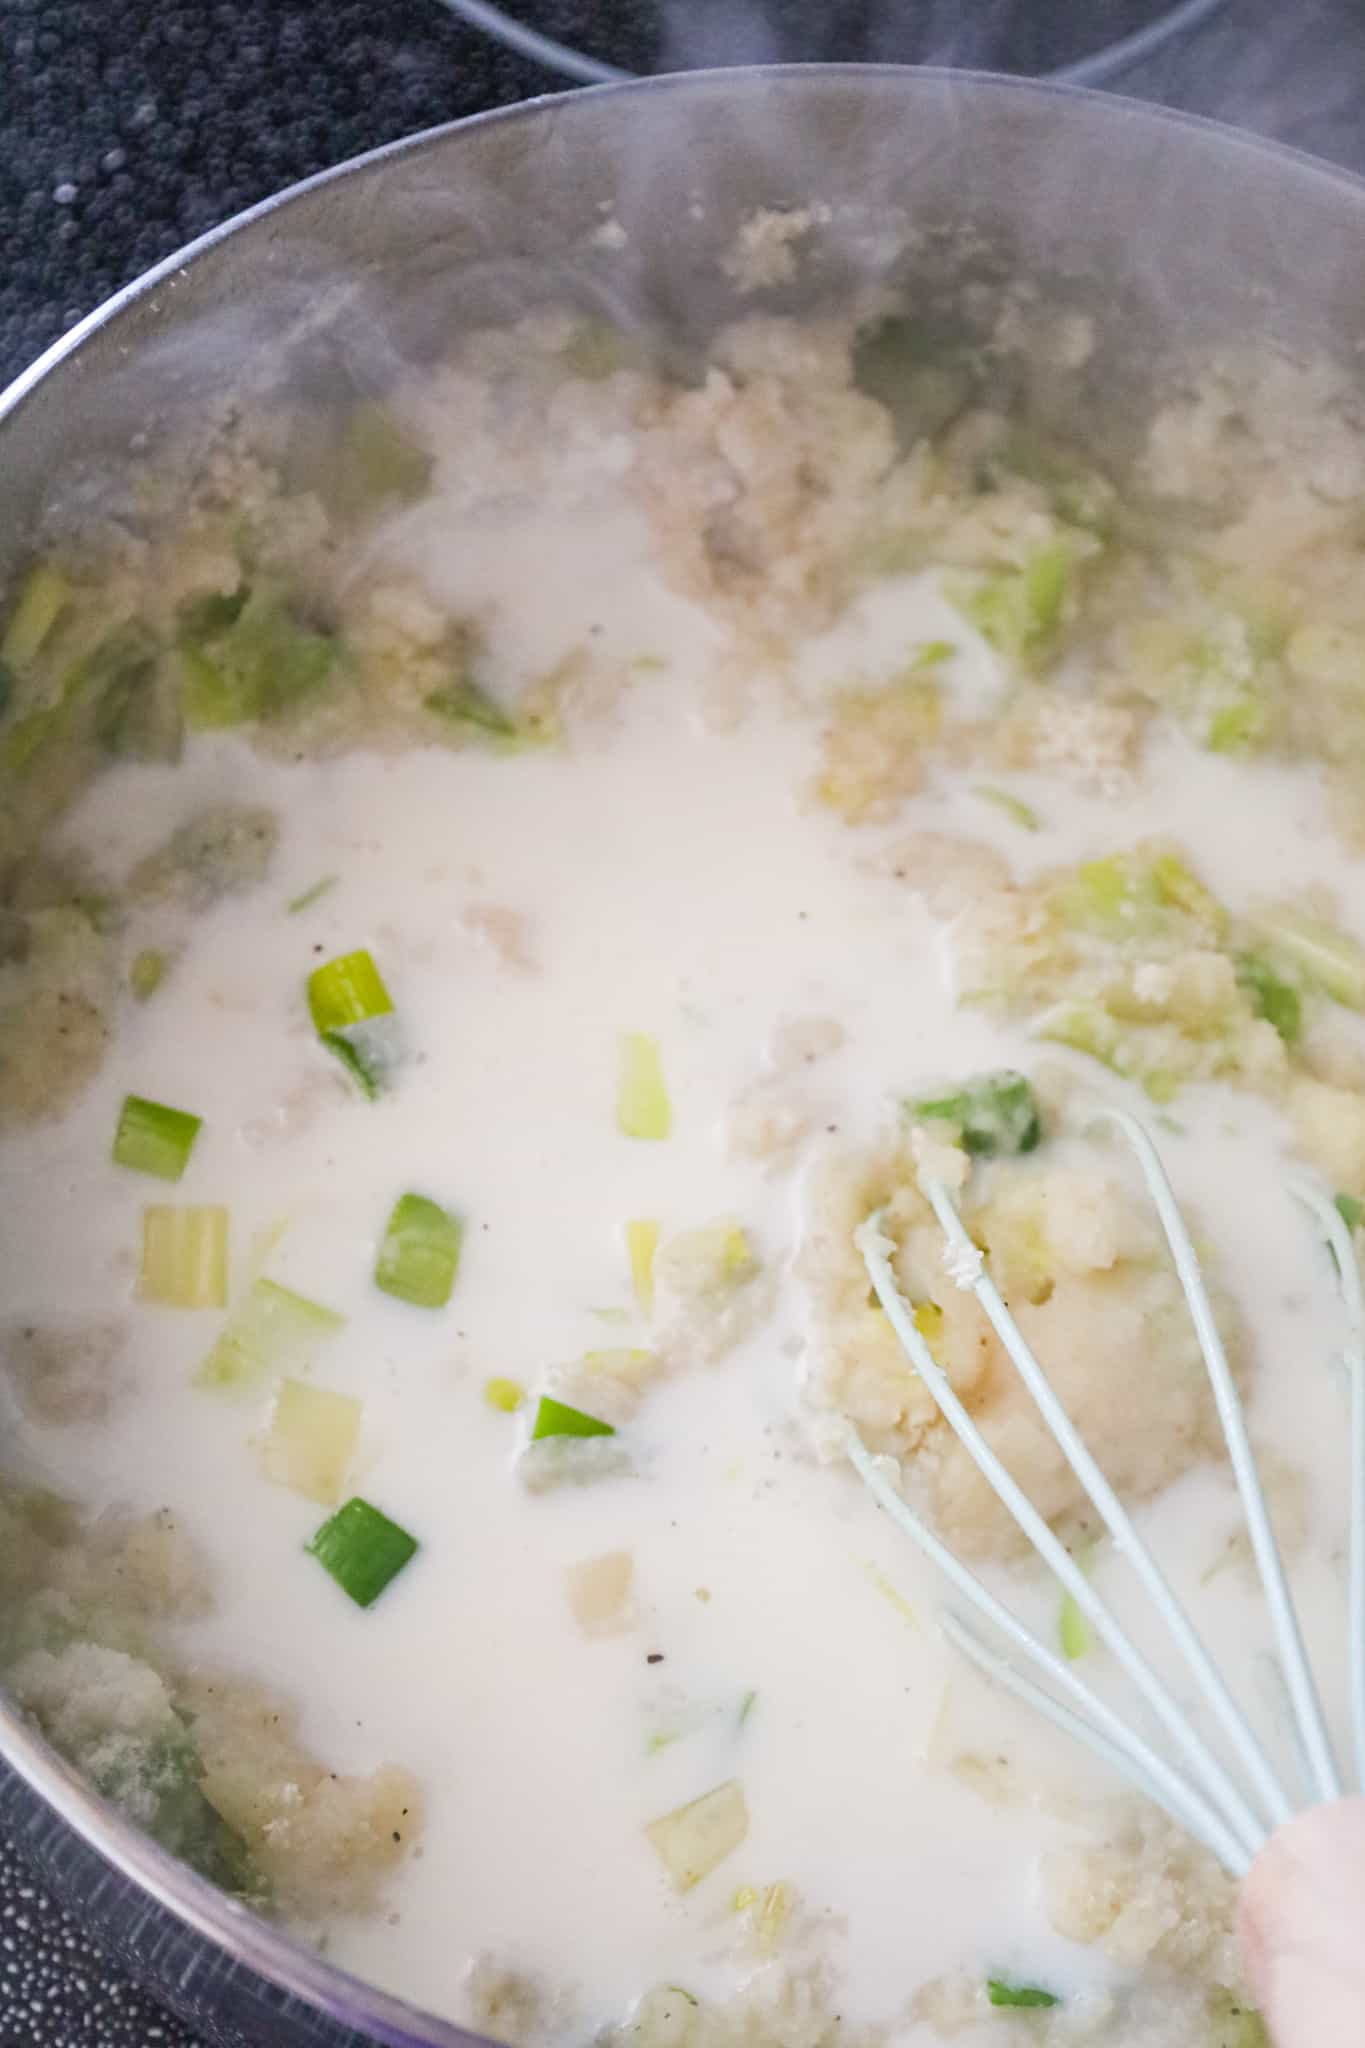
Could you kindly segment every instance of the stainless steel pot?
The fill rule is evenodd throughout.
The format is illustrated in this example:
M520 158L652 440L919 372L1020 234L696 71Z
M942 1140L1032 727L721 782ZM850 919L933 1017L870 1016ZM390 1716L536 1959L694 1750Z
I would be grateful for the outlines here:
M1119 441L1159 368L1166 375L1197 346L1253 334L1350 360L1359 346L1365 305L1365 184L1290 152L1206 123L1079 91L963 74L848 68L687 75L537 102L426 134L309 181L197 242L92 315L0 397L0 580L35 520L104 487L148 437L207 412L232 380L320 388L381 382L396 353L418 356L460 326L570 297L636 323L685 371L711 327L738 305L802 309L879 278L924 302L961 304L1019 278L1094 314L1099 342L1083 380L1064 385L1072 431ZM139 1976L211 2041L247 2048L376 2040L390 2044L462 2044L472 2036L356 1982L192 1876L93 1795L0 1698L0 1820L62 1897ZM741 301L716 260L755 206L828 206L799 283ZM611 249L594 235L608 209L627 234ZM1037 365L1037 403L1050 402L1046 362Z

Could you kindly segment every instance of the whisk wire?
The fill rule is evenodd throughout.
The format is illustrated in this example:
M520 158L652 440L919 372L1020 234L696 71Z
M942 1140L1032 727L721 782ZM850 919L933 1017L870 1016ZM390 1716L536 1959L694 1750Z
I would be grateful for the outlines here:
M1242 1407L1193 1246L1157 1150L1143 1126L1127 1112L1104 1105L1097 1113L1120 1131L1134 1152L1166 1237L1206 1365L1244 1513L1299 1734L1319 1800L1340 1797L1341 1781L1278 1545L1268 1513Z
M1169 1628L1185 1662L1224 1729L1253 1786L1264 1817L1275 1825L1291 1817L1294 1807L1269 1758L1151 1552L1080 1435L987 1271L977 1255L978 1269L971 1288L1033 1398L1068 1463L1123 1556L1128 1560ZM941 1185L927 1176L922 1187L948 1240L950 1255L972 1245L955 1207Z
M879 1211L854 1235L878 1298L900 1342L945 1418L1017 1525L1101 1636L1164 1728L1184 1753L1206 1793L1244 1848L1253 1856L1269 1833L1166 1685L1141 1654L1124 1629L977 1428L915 1324L890 1265L891 1242L881 1232ZM980 1263L980 1253L961 1232L969 1258L959 1252L964 1285L970 1286ZM923 1188L933 1201L935 1189L955 1216L945 1189L926 1175Z

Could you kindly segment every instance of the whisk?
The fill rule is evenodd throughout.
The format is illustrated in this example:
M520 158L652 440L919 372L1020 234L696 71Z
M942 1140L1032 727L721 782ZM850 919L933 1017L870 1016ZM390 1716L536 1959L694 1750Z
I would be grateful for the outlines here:
M1365 2002L1351 1973L1365 1970L1365 1802L1347 1799L1235 1386L1194 1248L1157 1150L1143 1124L1122 1110L1104 1106L1096 1114L1119 1130L1134 1153L1165 1235L1207 1370L1272 1628L1297 1743L1303 1785L1294 1796L1219 1670L1159 1565L1069 1418L989 1273L943 1182L926 1171L919 1184L945 1236L945 1266L953 1283L975 1295L1088 1499L1158 1611L1241 1772L1234 1775L994 1452L937 1363L896 1281L880 1210L855 1235L874 1290L903 1349L950 1427L1017 1525L1131 1681L1178 1758L1175 1762L1135 1729L1001 1602L910 1507L879 1460L850 1427L848 1455L874 1498L1012 1649L1012 1656L993 1648L962 1611L947 1610L941 1624L954 1645L987 1676L1085 1745L1213 1852L1235 1879L1245 1879L1241 1924L1249 1968L1272 2025L1316 2048L1365 2043ZM1333 1254L1344 1313L1344 1362L1350 1385L1350 1530L1348 1576L1348 1653L1355 1790L1365 1788L1365 1297L1350 1232L1329 1195L1309 1181L1295 1180L1290 1190L1312 1217Z

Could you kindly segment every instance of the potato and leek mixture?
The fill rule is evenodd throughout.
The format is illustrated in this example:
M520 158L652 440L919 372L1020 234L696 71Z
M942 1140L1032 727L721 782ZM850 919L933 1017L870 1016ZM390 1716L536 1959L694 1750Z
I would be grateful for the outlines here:
M955 1283L917 1176L927 1149L1059 1391L1269 1735L1283 1718L1211 1397L1161 1234L1123 1153L1095 1134L1097 1098L1145 1115L1194 1221L1332 1713L1340 1716L1341 1398L1331 1271L1284 1190L1290 1168L1318 1173L1353 1229L1365 1213L1365 440L1347 387L1285 361L1213 360L1162 403L1121 476L992 402L989 360L928 361L913 317L748 319L722 332L693 383L670 381L637 345L567 314L467 337L437 366L337 419L226 407L213 432L152 462L80 529L41 536L7 598L0 654L0 1675L16 1707L141 1827L353 1970L504 2041L644 2048L816 2048L889 2042L1264 2048L1239 1982L1230 1886L1205 1853L952 1658L934 1626L940 1588L864 1494L844 1453L850 1423L955 1548L1118 1701L1108 1656L1023 1547L904 1358L853 1237L878 1209L917 1325L969 1409L1086 1569L1126 1615L1132 1590L974 1300Z

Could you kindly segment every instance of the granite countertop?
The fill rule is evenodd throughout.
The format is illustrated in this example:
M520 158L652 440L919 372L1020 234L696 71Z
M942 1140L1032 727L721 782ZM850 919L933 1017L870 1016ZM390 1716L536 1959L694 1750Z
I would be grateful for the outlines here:
M5 108L0 130L0 215L7 251L0 272L0 387L87 310L192 236L300 177L418 128L559 87L562 81L475 35L430 0L65 0L0 0L0 70ZM1365 12L1356 0L1230 0L1218 20L1123 79L1124 90L1233 120L1365 171ZM0 1839L0 2048L197 2048L190 2035L143 1998L33 1882L14 1852Z

